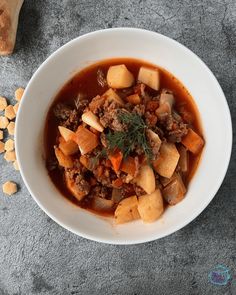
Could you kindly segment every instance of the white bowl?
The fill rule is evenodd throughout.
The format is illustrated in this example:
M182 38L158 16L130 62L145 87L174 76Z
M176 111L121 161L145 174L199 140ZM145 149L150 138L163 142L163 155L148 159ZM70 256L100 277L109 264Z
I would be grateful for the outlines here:
M145 30L129 28L118 28L98 31L84 35L75 39L63 46L50 56L39 68L29 82L22 100L17 118L16 129L16 151L22 177L30 193L38 204L52 219L65 228L76 234L89 239L101 242L115 244L132 244L150 241L166 236L182 228L198 216L210 202L219 188L226 173L230 158L232 143L232 129L230 113L226 100L221 88L213 74L208 68L194 53L174 40L159 34ZM55 96L62 87L76 72L97 61L114 57L131 57L141 59L162 67L166 69L179 79L186 87L194 98L199 110L206 142L201 161L189 187L188 192L184 200L177 205L167 209L162 218L151 224L143 224L141 220L118 226L114 225L112 219L100 217L77 207L60 194L48 176L43 157L43 134L46 114Z

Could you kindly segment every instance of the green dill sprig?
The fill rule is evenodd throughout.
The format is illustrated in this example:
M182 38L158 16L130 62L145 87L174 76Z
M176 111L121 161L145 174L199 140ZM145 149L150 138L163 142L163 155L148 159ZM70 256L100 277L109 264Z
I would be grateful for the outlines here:
M126 127L124 131L109 131L106 137L108 145L109 150L113 150L117 148L123 152L124 159L133 151L137 148L141 148L148 159L151 160L153 155L152 156L152 151L146 137L146 131L147 127L141 116L140 117L137 113L121 112L118 116L119 121L125 125Z

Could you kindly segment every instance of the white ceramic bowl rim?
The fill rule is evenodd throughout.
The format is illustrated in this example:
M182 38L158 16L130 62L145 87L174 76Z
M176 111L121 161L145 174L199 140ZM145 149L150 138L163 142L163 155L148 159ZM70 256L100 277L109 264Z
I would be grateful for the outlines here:
M26 88L25 93L22 99L16 122L16 152L22 177L27 188L34 199L45 213L63 227L83 237L100 242L115 244L136 244L151 241L168 235L180 229L196 218L207 206L217 192L223 180L227 170L230 159L232 147L232 126L229 108L221 88L213 74L200 58L187 48L176 41L157 33L140 29L132 28L116 28L92 32L77 38L69 42L57 50L50 56L43 63L34 74L31 79ZM27 106L26 102L29 102L28 93L32 92L31 85L35 83L46 65L50 62L53 63L55 57L62 56L65 50L81 41L87 40L96 37L98 38L110 33L131 34L149 35L155 40L157 37L170 43L176 48L184 52L188 56L203 69L211 80L214 85L216 90L219 94L221 106L222 107L221 111L224 116L224 124L226 128L227 144L222 156L224 160L221 164L221 168L218 172L218 177L214 184L209 191L207 196L187 219L180 220L179 222L169 228L163 233L157 233L150 235L150 237L145 236L144 238L141 236L135 239L107 237L100 237L99 234L93 233L92 234L88 231L70 226L70 222L66 222L61 218L57 216L41 202L40 197L35 189L32 189L32 184L29 180L29 172L27 166L28 165L24 160L23 152L25 147L21 139L22 135L22 123L24 120L23 115L29 114L26 111Z

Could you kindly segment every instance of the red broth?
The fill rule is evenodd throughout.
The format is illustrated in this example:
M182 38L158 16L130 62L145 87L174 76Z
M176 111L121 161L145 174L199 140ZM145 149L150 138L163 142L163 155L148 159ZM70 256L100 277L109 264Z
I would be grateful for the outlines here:
M129 58L117 58L99 62L88 67L79 72L63 86L57 95L48 112L46 120L44 138L44 144L46 157L46 161L50 161L50 159L54 157L54 146L56 143L58 135L58 123L55 119L53 111L54 106L59 102L69 105L74 105L74 100L77 96L79 92L86 94L86 98L90 100L97 95L103 94L108 88L102 88L97 82L97 70L101 68L105 74L110 66L118 64L125 64L136 78L140 67L145 65L149 67L158 68L160 73L161 88L166 88L172 91L175 97L175 108L180 114L183 109L189 113L191 117L191 127L200 135L202 135L202 130L198 112L194 101L190 94L180 81L170 73L164 69L150 64L143 61ZM79 202L70 192L66 187L62 170L58 168L48 172L51 179L62 195L75 204L81 207L93 211L91 207L91 198L86 198ZM189 171L184 184L187 186L197 168L201 154L196 156L190 153ZM109 215L113 212L96 212L96 213L104 215Z

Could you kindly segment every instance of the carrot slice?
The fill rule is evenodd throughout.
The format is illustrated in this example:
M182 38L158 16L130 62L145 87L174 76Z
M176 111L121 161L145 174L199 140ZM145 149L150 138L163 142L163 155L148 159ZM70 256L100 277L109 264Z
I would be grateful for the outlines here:
M120 178L115 179L112 183L112 185L114 188L118 188L122 186L123 184L123 180Z
M121 151L119 150L118 150L114 152L108 156L108 157L112 164L113 168L115 172L118 172L123 158L123 155Z
M120 170L124 172L133 176L135 175L136 169L135 159L134 158L129 156L129 157L126 158L126 159L122 161L121 168Z
M204 145L204 140L195 132L191 129L190 128L186 136L182 139L182 143L188 150L194 154L198 154L202 149Z

